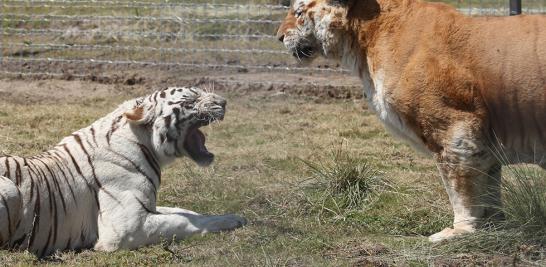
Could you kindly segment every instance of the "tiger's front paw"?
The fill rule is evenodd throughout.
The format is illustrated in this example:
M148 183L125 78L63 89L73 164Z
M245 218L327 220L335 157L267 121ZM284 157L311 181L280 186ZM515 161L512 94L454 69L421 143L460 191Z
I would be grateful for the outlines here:
M228 215L211 216L207 217L207 222L203 233L212 232L216 232L233 230L241 227L247 224L247 220L240 216L233 214L226 214Z

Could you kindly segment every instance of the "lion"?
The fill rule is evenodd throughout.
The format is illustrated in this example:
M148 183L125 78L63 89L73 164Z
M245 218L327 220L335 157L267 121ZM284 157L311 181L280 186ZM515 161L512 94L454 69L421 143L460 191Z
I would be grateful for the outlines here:
M503 217L497 208L501 203L500 195L501 165L508 163L534 163L546 169L546 15L526 15L511 17L466 17L447 4L425 2L417 0L295 0L280 27L277 36L294 56L305 64L320 56L338 61L358 75L363 83L365 100L389 131L407 142L417 150L435 159L454 213L453 226L430 236L429 241L436 242L474 231L488 218Z

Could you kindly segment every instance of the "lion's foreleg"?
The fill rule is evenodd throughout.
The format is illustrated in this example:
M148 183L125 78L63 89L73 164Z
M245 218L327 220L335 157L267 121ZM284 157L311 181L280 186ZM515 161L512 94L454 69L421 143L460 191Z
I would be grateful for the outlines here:
M431 236L429 239L434 242L448 239L457 235L474 232L479 225L485 218L490 217L502 218L502 214L497 210L500 206L500 179L498 180L494 177L488 175L487 172L477 173L481 171L470 170L465 174L457 175L457 167L440 166L439 168L445 188L448 194L453 211L454 216L452 228L447 228L442 231Z
M429 238L433 242L451 238L457 235L474 232L486 217L499 216L497 212L500 205L500 165L495 159L477 131L463 127L459 124L446 144L442 152L435 156L443 183L447 191L454 215L453 228L447 228L440 232L433 235Z

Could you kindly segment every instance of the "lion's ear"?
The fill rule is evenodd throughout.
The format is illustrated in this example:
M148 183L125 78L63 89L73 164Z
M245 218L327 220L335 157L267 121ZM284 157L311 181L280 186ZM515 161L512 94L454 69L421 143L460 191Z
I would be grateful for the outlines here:
M134 124L142 124L145 120L144 121L145 116L144 112L145 113L144 107L140 106L139 106L127 111L123 114L127 119L129 123Z

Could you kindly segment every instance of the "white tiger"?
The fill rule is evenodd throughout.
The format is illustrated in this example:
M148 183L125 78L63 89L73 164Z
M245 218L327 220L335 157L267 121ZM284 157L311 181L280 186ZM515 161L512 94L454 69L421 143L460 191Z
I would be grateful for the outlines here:
M78 250L88 248L105 251L113 251L119 249L134 249L142 246L159 243L163 240L179 240L196 233L204 233L235 229L246 224L245 219L235 215L207 216L179 208L156 207L157 190L160 185L161 169L177 157L188 156L200 165L206 166L212 163L214 156L205 148L205 136L198 128L224 118L226 101L220 96L194 88L167 88L145 97L125 102L114 112L65 138L51 150L30 158L6 156L0 158L0 246L13 249L27 249L39 257L43 257L60 250Z

